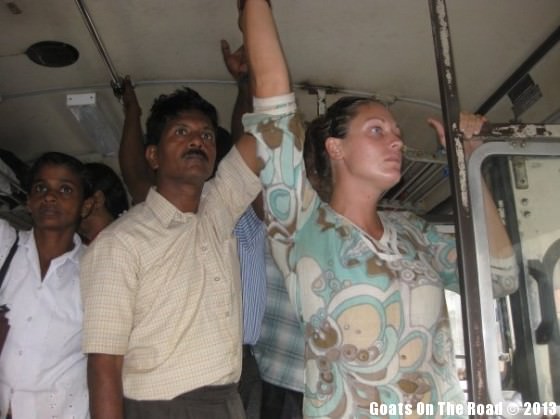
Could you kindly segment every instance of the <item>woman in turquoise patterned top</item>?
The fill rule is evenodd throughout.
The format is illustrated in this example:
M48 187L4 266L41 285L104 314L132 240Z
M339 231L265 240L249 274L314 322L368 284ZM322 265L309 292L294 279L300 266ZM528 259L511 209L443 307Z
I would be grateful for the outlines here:
M247 0L242 21L255 92L254 113L244 117L245 129L257 139L258 154L264 164L261 173L267 207L268 229L273 254L286 279L288 289L306 335L304 415L309 418L371 418L370 403L406 409L389 416L418 415L417 406L433 405L438 417L437 402L463 403L464 397L456 375L449 322L443 288L458 290L455 241L450 237L441 235L419 218L409 213L378 211L377 206L383 193L400 181L403 144L398 126L388 108L374 100L361 98L343 98L330 107L325 115L311 124L304 141L311 141L311 159L317 176L331 187L327 203L322 201L307 180L303 156L304 132L290 88L288 74L269 8L264 0ZM493 255L504 262L494 270L495 293L515 290L516 282L513 270L511 245L490 199L486 199L495 230L490 245ZM466 114L462 119L463 135L468 139L481 128L484 118ZM442 125L430 120L442 138Z

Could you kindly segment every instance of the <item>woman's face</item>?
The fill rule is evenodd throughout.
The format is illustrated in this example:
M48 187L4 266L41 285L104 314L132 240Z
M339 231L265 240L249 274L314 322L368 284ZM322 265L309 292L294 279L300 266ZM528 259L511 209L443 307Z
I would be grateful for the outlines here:
M75 229L79 222L84 201L81 178L73 171L64 165L46 164L37 173L32 183L27 202L36 229L49 229L54 230Z
M344 167L343 173L353 177L357 181L364 181L368 184L373 184L381 190L386 191L399 182L401 174L402 152L403 143L400 136L400 130L390 112L382 104L368 103L359 107L356 116L350 121L346 137L338 142L341 153L340 162Z

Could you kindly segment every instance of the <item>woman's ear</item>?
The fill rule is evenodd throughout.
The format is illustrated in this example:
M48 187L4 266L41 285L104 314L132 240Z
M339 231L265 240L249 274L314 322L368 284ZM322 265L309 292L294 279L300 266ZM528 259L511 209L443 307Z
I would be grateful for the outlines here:
M325 148L331 160L338 160L342 159L343 155L342 144L342 140L338 138L334 137L330 137L325 140Z
M157 153L157 146L153 145L149 145L146 149L145 154L146 159L149 165L152 170L157 170L159 166L159 163Z

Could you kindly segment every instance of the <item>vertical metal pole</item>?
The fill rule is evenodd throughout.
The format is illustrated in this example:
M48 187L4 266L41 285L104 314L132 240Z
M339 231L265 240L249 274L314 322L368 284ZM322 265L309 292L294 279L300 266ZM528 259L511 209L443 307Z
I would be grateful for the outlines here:
M458 262L458 270L460 278L462 306L470 401L478 403L488 403L481 311L478 285L476 255L474 251L474 234L469 199L465 156L459 125L460 108L452 52L448 18L445 0L428 0L430 10L435 53L446 138L446 145L450 174L456 231Z

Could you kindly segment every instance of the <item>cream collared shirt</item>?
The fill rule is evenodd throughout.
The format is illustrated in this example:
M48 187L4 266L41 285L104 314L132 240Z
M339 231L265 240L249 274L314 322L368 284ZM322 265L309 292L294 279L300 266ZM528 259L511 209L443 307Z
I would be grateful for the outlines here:
M234 383L239 379L241 364L241 325L239 265L233 228L237 220L260 190L260 180L248 169L235 147L221 162L215 178L206 183L198 213L181 213L154 189L150 191L145 202L138 205L102 232L87 251L81 266L82 293L84 304L84 352L124 355L123 376L123 389L126 397L138 400L165 400L203 386Z

